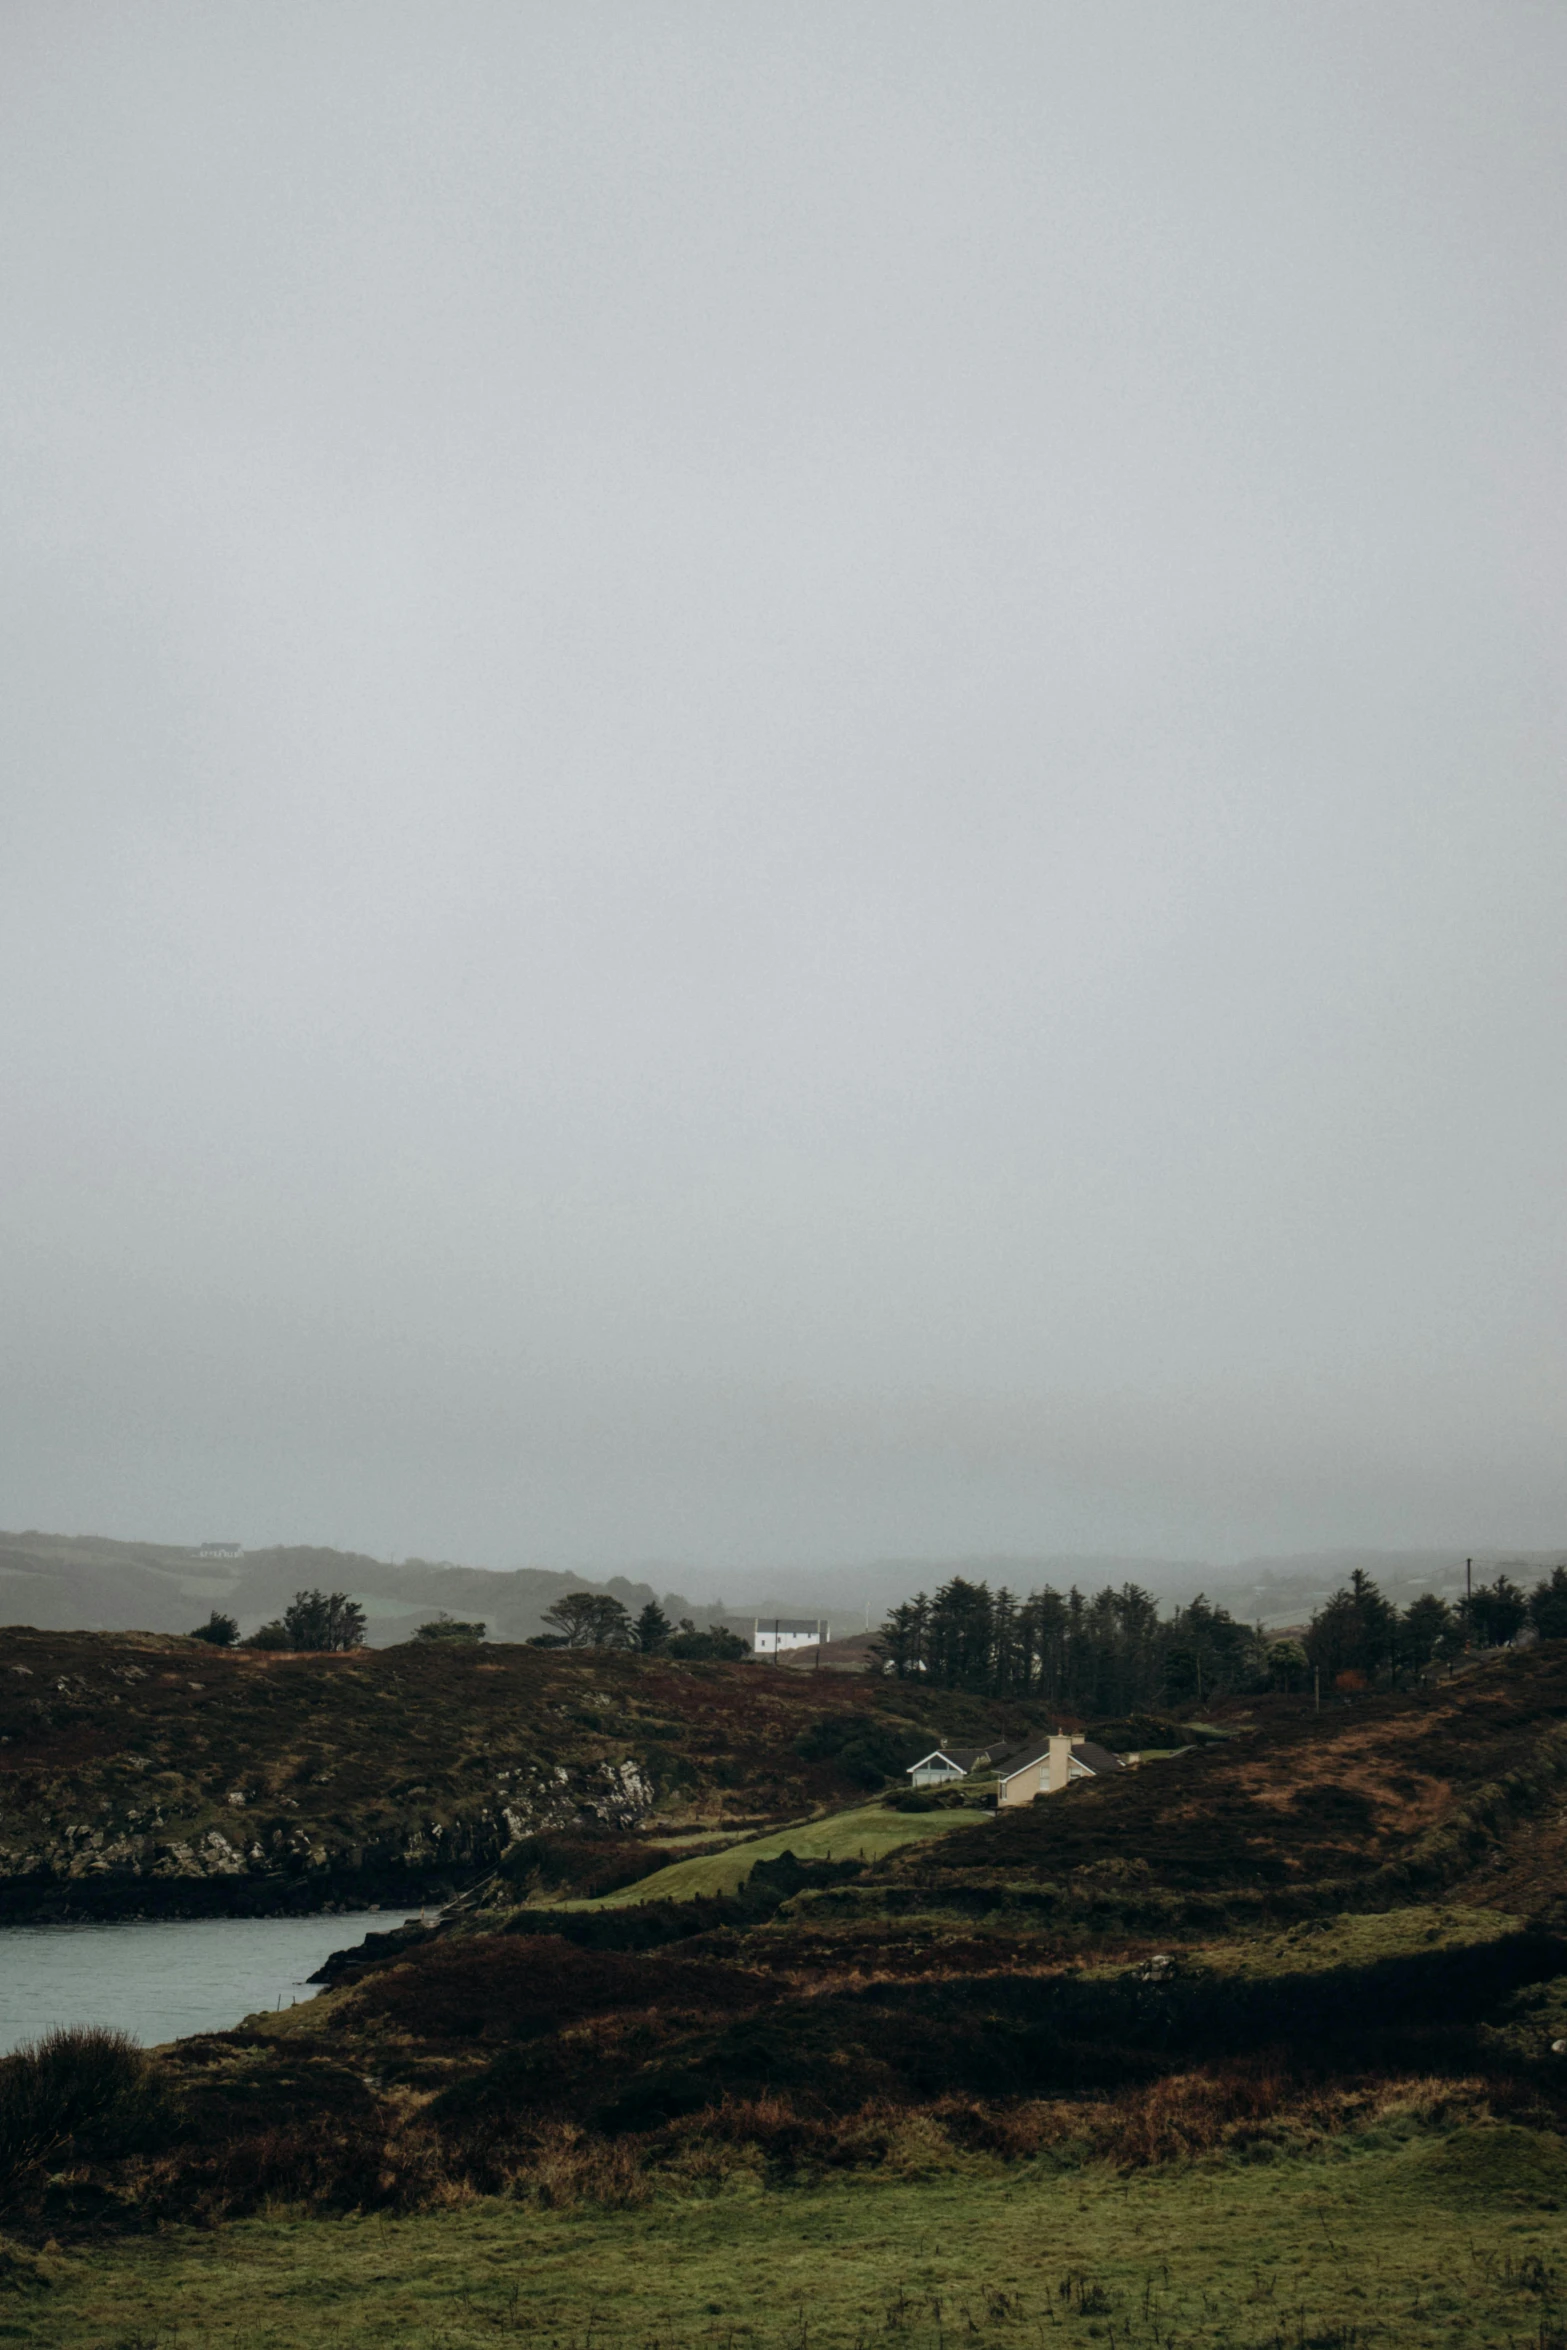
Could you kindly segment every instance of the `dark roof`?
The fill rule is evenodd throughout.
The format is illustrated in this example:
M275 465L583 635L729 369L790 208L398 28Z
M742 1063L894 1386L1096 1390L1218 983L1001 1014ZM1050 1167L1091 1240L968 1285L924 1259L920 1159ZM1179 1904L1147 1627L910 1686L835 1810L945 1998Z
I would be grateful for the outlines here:
M1071 1750L1073 1760L1096 1775L1125 1768L1117 1755L1094 1742L1088 1741L1074 1741ZM1016 1774L1049 1757L1050 1740L1046 1738L1019 1750L1015 1753L997 1758L999 1775L1005 1777Z

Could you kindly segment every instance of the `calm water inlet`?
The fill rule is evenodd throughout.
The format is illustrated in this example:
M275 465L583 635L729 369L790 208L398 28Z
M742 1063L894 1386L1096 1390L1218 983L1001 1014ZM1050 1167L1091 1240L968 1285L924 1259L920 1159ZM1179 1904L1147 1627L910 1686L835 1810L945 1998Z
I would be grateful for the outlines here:
M330 1953L402 1922L403 1909L282 1919L229 1919L21 1925L0 1928L0 2054L56 2025L99 2024L117 2026L147 2046L205 2030L228 2029L252 2013L315 1995L306 1979Z

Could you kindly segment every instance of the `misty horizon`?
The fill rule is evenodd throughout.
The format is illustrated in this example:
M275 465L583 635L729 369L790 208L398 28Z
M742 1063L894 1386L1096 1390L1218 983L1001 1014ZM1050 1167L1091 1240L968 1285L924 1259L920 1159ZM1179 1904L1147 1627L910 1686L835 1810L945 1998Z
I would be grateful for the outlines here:
M6 688L0 699L0 1519L191 1543L217 1537L611 1574L664 1560L737 1593L781 1572L851 1584L865 1561L1056 1555L1209 1562L1338 1551L1542 1553L1563 1542L1564 762L1561 285L1567 274L1567 19L1546 11L1018 6L553 10L480 1L128 14L90 4L13 7L0 30Z
M840 1640L849 1629L876 1630L888 1609L956 1578L1015 1592L1141 1588L1164 1611L1203 1596L1251 1620L1303 1619L1360 1569L1400 1604L1429 1590L1449 1596L1485 1586L1500 1573L1528 1579L1567 1563L1563 1550L1338 1551L1261 1555L1232 1561L1084 1554L1010 1554L844 1560L825 1570L782 1562L749 1571L709 1567L690 1559L629 1559L614 1567L587 1568L557 1557L496 1564L412 1555L383 1557L320 1546L206 1545L197 1550L115 1537L51 1534L35 1530L0 1532L0 1613L31 1621L42 1603L44 1621L121 1623L130 1589L156 1604L154 1629L177 1629L192 1600L213 1598L258 1621L301 1587L341 1585L373 1603L379 1636L397 1639L396 1622L448 1602L458 1613L488 1604L479 1586L494 1581L498 1639L516 1638L517 1591L526 1588L528 1614L543 1623L544 1592L584 1585L612 1591L629 1604L656 1598L675 1617L820 1614Z

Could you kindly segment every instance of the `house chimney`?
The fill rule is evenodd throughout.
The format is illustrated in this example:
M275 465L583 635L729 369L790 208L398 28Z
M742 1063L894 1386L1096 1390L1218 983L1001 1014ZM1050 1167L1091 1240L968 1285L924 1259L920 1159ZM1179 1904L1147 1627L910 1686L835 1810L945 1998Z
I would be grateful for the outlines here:
M1069 1778L1072 1740L1069 1734L1059 1731L1050 1737L1045 1792L1056 1792L1065 1789Z

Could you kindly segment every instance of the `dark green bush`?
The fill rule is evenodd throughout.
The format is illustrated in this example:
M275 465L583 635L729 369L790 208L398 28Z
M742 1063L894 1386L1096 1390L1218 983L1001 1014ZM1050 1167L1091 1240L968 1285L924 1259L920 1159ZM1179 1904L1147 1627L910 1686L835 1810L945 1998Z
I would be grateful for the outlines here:
M483 1642L488 1627L483 1620L467 1620L454 1618L443 1611L439 1616L421 1623L412 1634L413 1641L424 1643L442 1642L475 1644Z
M739 1661L752 1655L749 1642L721 1625L713 1625L699 1632L689 1620L683 1618L680 1627L664 1643L661 1652L679 1661Z
M840 1776L865 1789L880 1787L886 1779L898 1777L921 1748L911 1747L909 1730L892 1726L873 1714L852 1713L825 1717L813 1723L794 1740L794 1751L805 1760L832 1762Z
M48 2161L110 2159L147 2148L166 2139L174 2120L167 2092L146 2054L124 2032L102 2027L68 2027L52 2031L0 2060L0 2179L10 2178Z
M275 1619L263 1624L242 1643L244 1647L252 1649L285 1651L293 1647L290 1635L281 1620Z
M302 1651L331 1652L349 1650L364 1646L366 1618L364 1609L347 1594L313 1589L297 1591L284 1613L283 1624L291 1648Z
M1542 1638L1567 1638L1567 1565L1557 1565L1547 1579L1542 1579L1534 1588L1529 1604L1531 1621Z
M641 1610L633 1626L634 1645L643 1653L655 1653L666 1645L674 1628L656 1601L650 1600Z
M216 1647L228 1647L233 1645L238 1637L238 1625L235 1618L214 1609L205 1623L195 1628L190 1637Z

